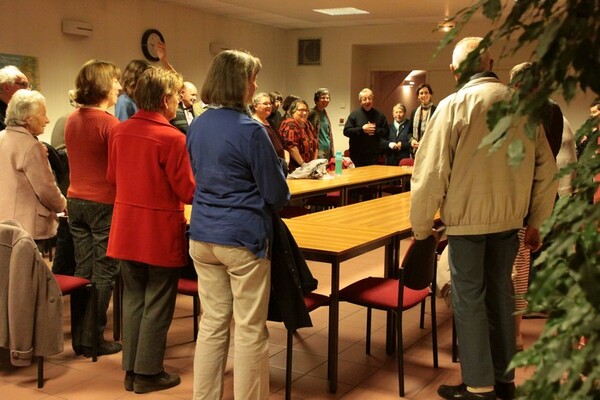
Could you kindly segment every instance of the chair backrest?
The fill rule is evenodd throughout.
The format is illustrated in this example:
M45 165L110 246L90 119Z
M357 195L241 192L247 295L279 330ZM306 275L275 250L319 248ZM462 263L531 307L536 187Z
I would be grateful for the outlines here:
M426 240L413 240L408 249L402 262L403 285L414 290L420 290L429 286L432 282L435 276L436 250L438 240L434 235L430 235Z
M414 164L414 159L412 158L404 158L399 161L399 166L413 166Z

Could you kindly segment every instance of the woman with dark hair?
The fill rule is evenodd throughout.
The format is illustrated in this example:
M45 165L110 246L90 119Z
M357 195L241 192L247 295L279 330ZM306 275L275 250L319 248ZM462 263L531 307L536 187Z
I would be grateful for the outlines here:
M287 96L286 97L283 101L281 107L283 111L283 115L282 119L286 119L290 117L291 116L290 112L290 108L293 102L299 99L299 97L295 95L292 94Z
M83 354L87 357L91 356L91 350L94 334L98 344L98 355L114 354L122 349L119 343L105 341L103 335L107 321L106 314L118 269L116 261L106 255L109 234L115 196L115 189L106 179L108 156L108 141L110 130L120 122L106 110L115 105L121 86L118 80L121 70L115 65L106 61L90 60L83 65L76 78L75 101L82 106L76 110L68 117L65 127L65 142L69 157L70 185L67 193L69 226L73 239L76 263L75 276L83 277L95 283L98 296L98 309L93 311L85 293L73 294L71 302L72 308L72 345L76 354ZM98 332L92 332L93 312L97 312Z
M422 139L428 123L436 108L432 101L433 90L429 84L425 83L419 85L416 91L418 99L419 105L412 113L409 126L411 137L412 135L411 144L414 153L418 149L419 143Z
M318 140L313 126L308 120L309 107L304 100L296 100L291 104L289 112L290 117L281 122L279 133L284 140L290 155L289 171L291 172L303 164L316 159L318 152Z
M121 84L123 91L119 96L115 108L115 114L119 121L124 121L130 118L137 110L137 106L133 98L134 91L136 82L143 72L151 66L146 60L132 60L126 67L121 77Z
M231 318L235 320L234 347L234 398L239 399L266 399L269 394L269 336L266 324L270 291L270 248L273 241L272 215L282 208L290 197L283 169L262 124L251 118L247 108L257 87L256 78L261 68L260 61L248 53L234 50L227 50L220 53L214 58L201 91L201 99L209 108L190 125L187 137L187 145L197 185L194 197L190 226L190 252L198 277L198 289L203 312L199 328L194 365L194 399L219 399L223 397L224 374L229 348Z
M167 334L175 307L179 269L187 263L185 236L186 221L183 212L183 203L191 204L195 185L185 144L185 136L168 122L175 116L184 80L178 73L150 66L141 76L133 94L139 109L136 114L113 129L109 143L108 179L116 188L116 197L107 255L120 260L121 275L124 286L123 299L123 368L126 372L124 383L126 390L143 393L170 388L179 384L179 375L165 372L163 366Z
M126 67L121 78L121 83L123 91L119 97L115 109L115 115L120 121L124 121L130 118L136 112L138 108L133 98L136 83L143 72L151 66L146 60L132 60ZM157 56L164 69L176 72L172 65L169 62L167 58L167 52L165 43L159 41L156 45Z

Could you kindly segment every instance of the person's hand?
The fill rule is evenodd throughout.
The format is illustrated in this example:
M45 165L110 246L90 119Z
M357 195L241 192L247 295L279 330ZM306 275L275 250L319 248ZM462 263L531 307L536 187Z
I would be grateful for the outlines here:
M375 134L376 127L374 123L369 122L369 123L363 125L362 128L363 130L366 134L371 136Z
M43 148L44 154L47 158L49 154L49 153L48 149L45 143L41 142L43 143L41 143Z
M167 56L167 52L165 43L161 41L160 41L156 43L156 50L159 60L163 60Z
M400 150L402 146L402 143L401 142L397 142L395 145L395 149L398 150Z
M533 252L538 251L542 244L540 235L539 230L531 226L527 226L525 230L524 239L524 245Z
M411 146L415 149L417 149L419 146L419 142L417 140L413 139L411 141Z

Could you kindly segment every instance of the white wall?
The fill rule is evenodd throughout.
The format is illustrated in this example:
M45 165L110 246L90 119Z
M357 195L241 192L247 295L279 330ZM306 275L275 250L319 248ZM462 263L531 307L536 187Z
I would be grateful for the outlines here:
M337 149L342 150L348 147L348 141L342 134L343 127L336 123L341 118L345 119L352 110L358 106L357 95L361 88L370 86L370 71L384 71L422 69L427 70L428 81L434 89L434 100L436 104L443 98L455 90L455 82L449 71L452 45L441 51L437 57L433 58L442 37L441 33L433 32L433 24L398 24L385 26L363 26L348 28L335 28L315 30L286 31L287 45L291 47L287 53L286 89L310 101L315 88L326 86L331 90L332 100L328 110L334 129L334 138ZM296 65L297 38L322 38L322 65L306 67ZM589 105L595 97L593 93L579 95L568 105L563 102L558 93L555 97L574 128L578 128L589 115ZM491 49L495 60L494 70L502 81L508 82L508 73L513 65L530 59L532 48L522 49L513 57L499 58L502 48L502 43ZM476 22L469 26L460 37L485 35L492 27L489 23ZM374 105L377 109L377 93L375 93ZM413 105L408 105L409 113Z
M231 47L247 49L260 58L264 66L258 81L260 91L279 90L284 96L291 93L306 99L311 106L314 90L320 87L329 87L333 99L328 110L334 129L336 149L347 149L347 141L338 122L356 108L358 90L370 84L370 71L428 69L428 79L434 89L436 103L454 90L454 82L448 70L451 49L445 49L436 59L432 58L442 35L432 31L434 27L429 23L286 31L209 14L196 10L152 0L0 0L0 24L3 33L0 43L0 53L18 54L39 57L41 90L47 98L49 117L53 121L71 110L66 96L81 65L92 57L111 61L123 68L133 58L143 58L140 47L141 36L147 28L158 28L166 38L169 60L184 77L200 87L212 58L209 49L210 42L219 42ZM301 39L322 38L322 64L318 66L297 66L297 40ZM587 118L593 94L578 96L568 107L559 101L565 114L575 128ZM80 20L93 24L94 32L89 38L64 35L61 30L62 19ZM495 69L502 80L507 80L509 67L528 58L530 50L523 50L515 57L497 60ZM492 27L488 24L473 24L464 35L482 35ZM42 140L49 140L53 122L47 128ZM374 103L377 109L377 92Z
M74 87L75 76L83 63L92 58L104 59L115 63L123 69L130 60L143 57L140 46L142 34L146 29L153 28L159 29L165 38L169 61L186 79L192 81L200 88L213 56L209 53L209 43L218 42L234 48L246 49L262 60L263 68L258 80L260 90L283 90L285 71L280 59L286 54L285 38L282 30L213 15L187 8L151 0L0 0L0 24L3 33L0 42L0 53L16 54L38 57L40 72L40 91L46 96L48 113L51 122L41 139L49 142L54 122L61 116L71 111L67 95L68 90ZM61 23L64 18L92 23L94 32L90 38L62 34Z

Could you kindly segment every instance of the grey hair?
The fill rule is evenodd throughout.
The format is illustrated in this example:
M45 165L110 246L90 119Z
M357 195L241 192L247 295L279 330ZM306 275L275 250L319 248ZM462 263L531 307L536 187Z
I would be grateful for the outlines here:
M0 69L0 85L7 84L14 84L17 77L24 75L16 66L11 65L7 65Z
M452 56L452 65L454 69L458 69L463 62L467 59L470 53L476 49L480 44L483 38L479 37L466 37L459 41L456 45L453 51ZM476 72L480 72L484 70L489 63L491 56L488 50L486 50L480 53L480 62Z
M370 95L372 98L374 95L371 89L367 88L365 88L361 90L358 95L358 98L359 102L362 98L362 97Z
M26 126L26 119L35 113L41 104L45 104L45 97L39 92L34 90L20 89L15 92L10 101L7 108L5 122L5 126Z

